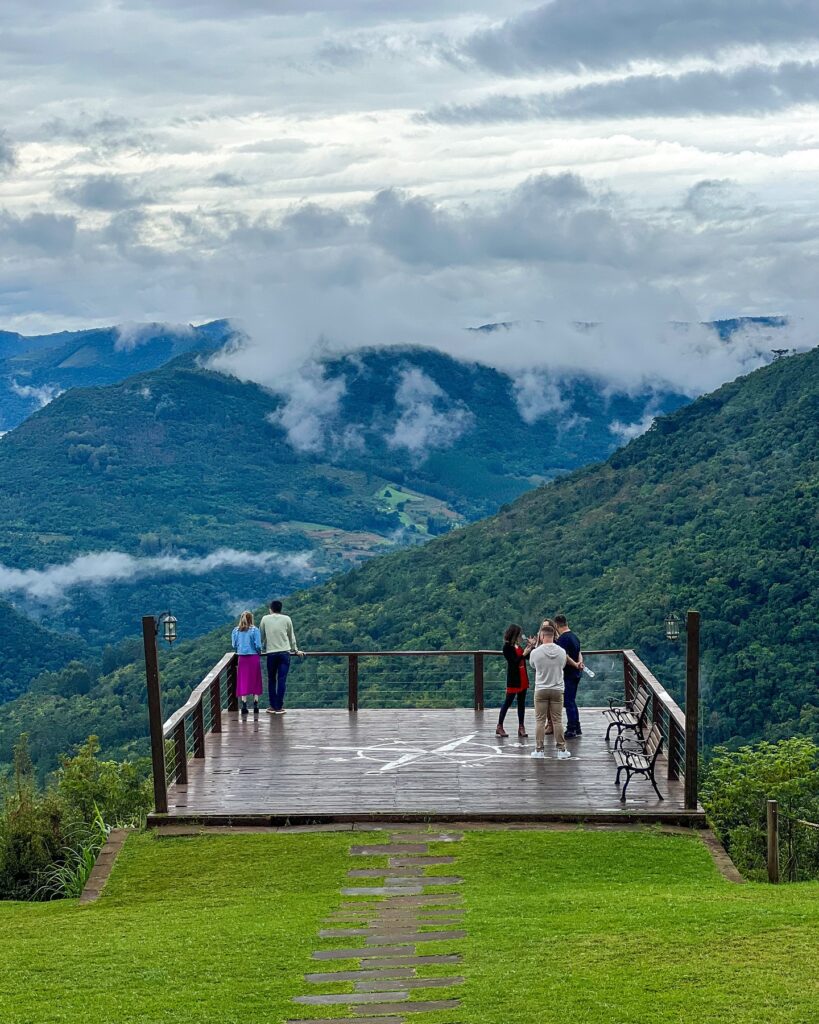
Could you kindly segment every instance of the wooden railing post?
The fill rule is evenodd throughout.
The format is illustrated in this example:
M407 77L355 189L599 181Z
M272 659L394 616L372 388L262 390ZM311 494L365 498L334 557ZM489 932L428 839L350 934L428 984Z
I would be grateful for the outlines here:
M767 800L767 868L769 882L775 884L779 883L779 840L778 817L778 802L774 800Z
M156 623L153 616L144 616L142 620L151 749L155 812L160 813L167 813L168 809L166 772L160 685L156 636Z
M176 771L175 778L177 783L182 784L187 784L187 757L185 727L185 719L183 716L174 728L173 737L175 752L175 757Z
M233 712L238 711L237 680L237 672L238 662L235 656L228 666L227 673L228 699L227 710Z
M632 667L626 653L624 651L623 656L624 697L627 703L633 700L636 695L632 683Z
M193 711L192 723L193 737L193 756L198 759L205 757L205 728L203 704L204 693Z
M680 741L680 733L678 725L672 716L668 717L668 732L667 755L668 760L667 771L667 776L669 780L679 780L679 770L678 765L682 749Z
M354 712L358 710L359 661L357 654L348 654L348 712Z
M210 692L212 725L212 733L221 733L222 729L221 704L221 673L216 675L212 684Z
M474 679L474 711L484 711L484 655L480 652L475 652L474 657L473 673Z
M686 651L686 687L685 722L685 809L696 810L698 802L698 746L699 698L700 616L699 611L689 610L686 619L687 642Z

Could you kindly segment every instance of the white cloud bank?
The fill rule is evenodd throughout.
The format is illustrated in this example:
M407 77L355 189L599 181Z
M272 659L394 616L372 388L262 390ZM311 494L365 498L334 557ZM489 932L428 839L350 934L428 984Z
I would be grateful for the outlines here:
M28 399L33 399L36 403L38 409L43 408L56 398L63 394L63 390L56 385L50 385L46 384L41 386L25 385L19 384L16 380L12 380L10 384L10 390L16 395L21 398Z
M202 576L219 569L227 568L260 570L274 567L295 573L308 572L311 562L311 553L284 554L277 552L256 552L222 548L204 556L185 557L171 554L147 557L137 557L116 551L107 551L79 556L68 563L51 565L43 569L19 569L0 565L0 593L22 595L31 600L49 603L60 599L67 590L76 587L99 587L146 577L169 575L187 575Z
M453 403L441 388L427 374L415 367L402 369L395 395L395 402L400 414L392 432L387 438L388 445L393 448L404 448L413 456L419 459L425 457L431 448L449 448L472 425L473 417L469 409L461 403Z

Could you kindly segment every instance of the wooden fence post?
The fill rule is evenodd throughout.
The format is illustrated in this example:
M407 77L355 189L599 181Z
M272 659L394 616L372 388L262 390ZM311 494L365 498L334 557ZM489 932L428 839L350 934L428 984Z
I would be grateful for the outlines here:
M474 711L484 711L484 655L477 651L474 655L473 675L474 677Z
M142 620L147 692L155 811L159 813L167 813L168 809L163 723L156 637L156 622L154 616L143 616Z
M775 884L779 882L779 838L778 815L778 802L774 800L767 800L767 866L769 882Z
M358 656L351 653L348 657L348 712L354 712L358 710L358 697L359 669Z
M215 677L210 693L211 707L212 729L212 733L221 733L222 729L221 708L221 673Z
M685 752L685 809L696 810L698 802L698 734L699 712L699 670L700 648L700 615L698 611L689 610L686 617L687 644L686 649Z
M195 759L205 758L205 728L203 702L204 698L204 694L194 709L192 720L193 742L193 755Z
M183 716L178 722L173 731L173 736L175 755L176 770L175 779L178 784L187 784L187 757L185 725L185 719Z
M235 656L228 666L227 673L228 698L227 709L230 713L238 711L237 682L237 672L238 662Z

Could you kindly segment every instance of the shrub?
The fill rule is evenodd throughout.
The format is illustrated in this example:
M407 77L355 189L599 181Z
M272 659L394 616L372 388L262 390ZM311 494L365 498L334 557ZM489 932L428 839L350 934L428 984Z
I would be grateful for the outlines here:
M819 820L819 747L808 738L792 738L775 743L764 742L733 752L718 747L704 777L701 799L712 826L739 869L747 877L761 879L766 878L767 832L767 799L778 800L780 815L780 856L784 877L792 881L819 876L819 844L816 832L798 824L797 819Z
M0 899L31 899L38 888L40 875L59 858L63 842L63 822L62 807L53 792L40 793L35 780L26 735L20 737L14 752L14 768L11 784L6 790L0 815Z
M99 740L93 735L70 756L63 755L54 778L45 788L38 787L29 752L27 735L22 735L15 748L13 774L4 791L0 811L0 899L49 899L80 894L111 825L141 825L151 803L148 761L128 762L102 761L98 759Z

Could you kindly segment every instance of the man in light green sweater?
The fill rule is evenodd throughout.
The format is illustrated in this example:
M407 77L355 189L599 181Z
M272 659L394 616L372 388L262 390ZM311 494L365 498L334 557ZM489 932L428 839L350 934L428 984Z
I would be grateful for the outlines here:
M266 657L268 684L269 706L266 710L271 714L285 714L284 702L287 676L289 671L291 655L304 656L297 646L292 621L289 616L282 614L282 601L275 600L270 603L270 613L262 618L259 626L262 643L262 652Z

